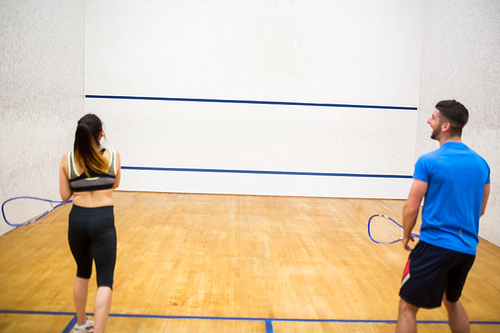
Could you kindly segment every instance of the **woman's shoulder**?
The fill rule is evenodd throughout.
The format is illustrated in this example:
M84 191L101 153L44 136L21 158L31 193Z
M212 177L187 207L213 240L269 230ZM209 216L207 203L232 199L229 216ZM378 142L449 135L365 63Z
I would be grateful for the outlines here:
M68 158L71 152L66 152L62 157L60 163L60 167L66 171L69 165L69 158Z
M117 150L113 148L102 148L102 153L105 155L110 155L112 154L117 155L119 154Z
M66 161L67 161L70 154L71 154L71 150L70 152L66 152L65 155L64 153L61 159L61 162Z
M120 155L116 149L110 148L103 148L104 150L103 155L106 159L110 161L115 161L110 163L120 163Z

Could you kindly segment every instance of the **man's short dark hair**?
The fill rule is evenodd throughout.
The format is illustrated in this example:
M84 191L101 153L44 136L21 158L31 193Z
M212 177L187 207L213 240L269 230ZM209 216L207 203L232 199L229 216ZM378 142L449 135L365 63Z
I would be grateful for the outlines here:
M453 136L461 136L462 129L466 124L468 120L469 114L467 109L461 103L454 100L444 100L437 103L436 108L440 111L441 121L448 122L450 123L450 134Z

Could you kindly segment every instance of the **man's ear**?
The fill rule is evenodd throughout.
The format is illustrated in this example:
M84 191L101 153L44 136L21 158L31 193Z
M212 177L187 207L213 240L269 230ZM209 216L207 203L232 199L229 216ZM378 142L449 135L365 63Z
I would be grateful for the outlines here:
M448 122L443 122L441 125L441 130L442 132L447 131L451 128L451 124Z

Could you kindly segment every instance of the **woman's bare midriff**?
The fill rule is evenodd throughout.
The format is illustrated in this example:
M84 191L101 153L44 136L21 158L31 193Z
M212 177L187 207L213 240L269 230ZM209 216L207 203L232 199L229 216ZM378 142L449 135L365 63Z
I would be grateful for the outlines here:
M113 206L113 196L112 198L113 188L108 190L91 191L79 192L73 192L73 204L77 206L89 208L111 206Z

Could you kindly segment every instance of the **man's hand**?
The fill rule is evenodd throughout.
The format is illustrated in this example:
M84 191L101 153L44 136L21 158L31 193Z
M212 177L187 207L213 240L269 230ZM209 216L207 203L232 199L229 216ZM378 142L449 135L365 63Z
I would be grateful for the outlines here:
M406 237L404 236L402 240L403 248L408 251L412 251L412 248L407 244L411 241L412 242L414 242L414 239L412 235L408 236L410 237Z

